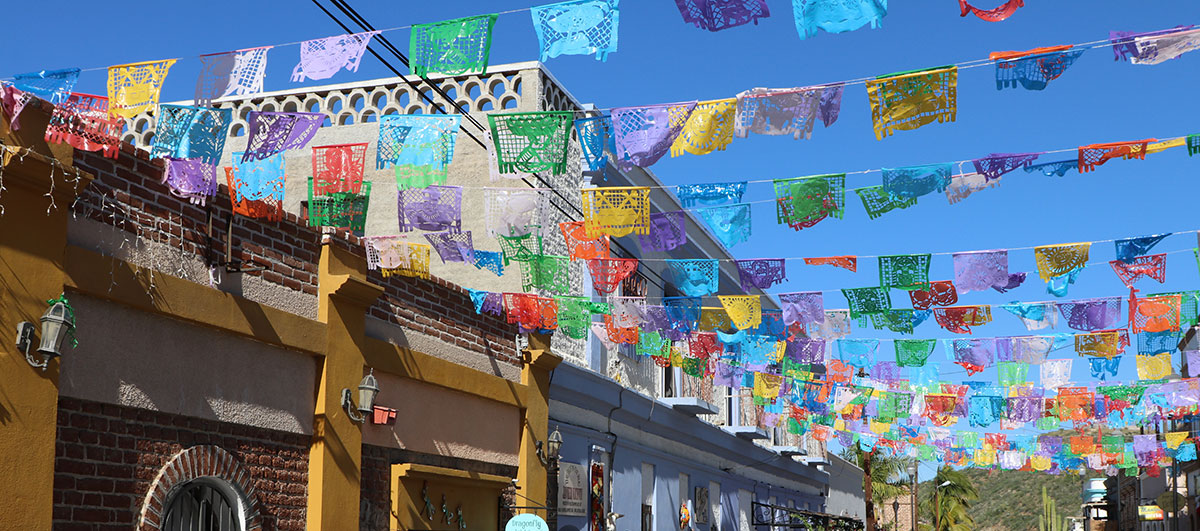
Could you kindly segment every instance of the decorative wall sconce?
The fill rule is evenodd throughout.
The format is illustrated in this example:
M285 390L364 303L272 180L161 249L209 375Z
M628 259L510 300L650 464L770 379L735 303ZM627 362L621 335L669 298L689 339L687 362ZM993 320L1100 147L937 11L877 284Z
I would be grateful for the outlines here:
M32 345L35 326L29 322L22 322L17 325L16 347L24 353L28 363L35 368L40 368L44 372L53 358L61 356L62 342L70 335L74 344L75 314L64 294L59 297L46 302L51 305L40 319L42 330L40 345L36 351L41 355L37 361L30 352Z
M555 430L549 436L546 442L544 451L542 441L536 441L536 454L544 466L549 466L550 462L558 459L563 441L561 434L556 426Z
M352 393L350 389L344 388L342 394L342 405L348 416L353 422L361 424L370 416L373 415L373 407L376 396L380 390L372 369L370 373L364 377L358 386L359 400L357 407L356 407L352 398Z

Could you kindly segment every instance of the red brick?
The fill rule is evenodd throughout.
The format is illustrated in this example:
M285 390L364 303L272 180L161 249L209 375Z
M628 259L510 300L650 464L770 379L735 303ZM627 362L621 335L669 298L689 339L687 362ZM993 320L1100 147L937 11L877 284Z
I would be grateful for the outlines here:
M105 509L83 508L75 508L72 512L72 519L78 522L109 522L113 520L112 511Z

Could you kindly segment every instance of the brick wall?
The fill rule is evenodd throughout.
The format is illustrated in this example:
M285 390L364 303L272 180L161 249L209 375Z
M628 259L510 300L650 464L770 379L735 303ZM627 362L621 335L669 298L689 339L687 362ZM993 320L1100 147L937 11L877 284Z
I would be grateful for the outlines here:
M208 251L208 222L210 211L213 219L211 259L224 259L228 222L233 222L233 258L266 267L265 271L249 273L269 282L312 295L317 293L317 267L320 251L320 231L306 226L306 220L287 213L282 222L265 222L241 216L231 217L231 205L223 168L218 168L219 193L203 206L193 205L187 200L174 196L162 181L164 166L163 160L150 160L147 152L123 143L120 157L112 159L93 153L75 150L75 166L94 175L95 179L80 195L73 208L76 216L88 218L151 241L167 245L188 257L204 260ZM173 270L168 267L163 272L171 275Z
M91 219L141 238L180 249L184 255L203 260L208 250L208 212L212 213L214 221L212 250L209 258L224 258L227 222L233 220L232 257L268 267L266 271L249 273L269 282L312 295L317 293L317 272L322 234L319 230L307 226L307 219L287 213L281 222L265 222L232 214L228 188L222 183L217 194L203 208L173 195L162 181L163 161L149 159L147 153L123 143L120 157L114 160L76 149L75 165L95 175L95 180L82 192L73 208L77 216ZM385 287L385 293L370 309L371 316L439 339L453 345L493 357L499 361L519 366L520 358L515 341L518 329L501 318L477 314L465 289L436 277L426 280L395 276L385 279L377 272L371 272L370 280ZM350 251L365 258L361 240L346 231L333 233L333 241ZM218 168L218 181L223 182L223 171ZM174 269L165 266L163 273L172 274Z
M59 398L54 486L54 529L60 531L134 529L146 497L161 469L180 451L198 445L215 445L232 454L242 468L249 472L248 484L254 488L264 531L304 530L305 516L309 436L275 431L65 397Z
M413 331L425 334L461 348L484 354L502 362L517 366L521 366L521 356L515 340L518 333L517 325L508 323L503 317L476 313L467 290L457 285L436 277L427 280L396 275L384 278L379 271L368 271L368 280L384 287L384 292L369 309L370 316ZM337 233L334 241L345 249L360 256L366 256L360 238L343 231Z

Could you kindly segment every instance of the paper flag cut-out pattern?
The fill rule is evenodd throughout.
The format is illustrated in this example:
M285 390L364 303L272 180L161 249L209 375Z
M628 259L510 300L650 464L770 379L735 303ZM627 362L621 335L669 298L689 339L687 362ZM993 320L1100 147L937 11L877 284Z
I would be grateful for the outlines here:
M232 109L217 109L165 104L159 106L154 137L151 149L151 157L195 158L203 160L207 164L214 165L220 162L232 117Z
M449 166L453 158L462 115L387 115L380 118L380 130L377 148L377 169L382 169L394 164L398 186L416 188L445 183Z
M161 87L175 59L154 61L112 66L108 67L108 111L111 118L119 117L130 119L139 114L153 110L158 104Z
M435 185L424 188L402 189L397 192L397 209L400 232L409 232L415 229L430 231L447 231L456 232L461 229L461 212L462 188L454 186L440 186Z
M700 102L696 105L670 148L671 156L679 156L685 152L695 155L705 155L715 151L723 151L732 141L735 123L735 112L739 101L735 98Z
M752 232L750 204L740 203L731 205L703 208L695 211L706 223L718 240L728 248L748 240Z
M997 22L1002 21L1010 17L1019 8L1024 6L1024 0L1008 0L1004 3L992 9L984 10L975 7L969 4L967 0L959 0L960 11L963 18L969 14L974 14L980 19L991 22Z
M250 111L248 115L249 129L249 136L246 149L241 157L243 162L263 159L281 153L286 150L304 148L313 137L326 118L322 113L307 113Z
M770 13L765 0L674 0L685 22L693 24L699 28L714 32L751 23L757 24L759 19L769 17Z
M300 61L293 70L291 81L296 82L326 79L331 77L343 68L351 72L356 72L372 37L379 33L378 30L354 34L348 34L305 41L300 44Z
M869 24L871 28L877 28L887 13L887 0L792 0L795 23L800 38L805 39L816 35L818 29L831 33L839 33L856 30Z
M618 44L619 11L618 0L575 0L533 7L530 10L535 31L538 37L541 61L564 55L595 55L597 60L606 62L608 54L617 51Z
M44 140L49 143L65 143L84 151L101 151L104 156L114 158L118 157L121 140L120 136L125 123L120 117L112 118L108 112L108 99L104 97L78 93L73 93L62 103L56 106L47 126Z
M898 130L913 130L936 121L940 123L955 121L957 106L956 92L957 88L957 67L930 69L888 75L866 81L876 136L880 140Z
M573 119L573 112L548 111L528 113L487 114L501 174L518 171L530 173L549 172L558 175L566 172L568 140Z
M495 13L444 21L435 23L414 25L411 30L409 59L412 73L425 78L430 74L460 75L464 74L483 73L488 68L493 28L498 17Z
M685 125L697 102L678 103L613 109L611 114L615 135L616 161L621 170L630 171L635 167L647 167L652 165L668 152Z
M212 106L212 101L219 98L234 96L245 96L263 92L268 53L271 46L199 56L202 71L198 77L194 93L194 105L199 106Z
M592 237L603 235L619 237L631 234L647 234L649 230L649 187L607 187L605 188L589 188L581 190L585 235Z
M320 146L311 148L312 156L312 167L315 194L328 194L337 192L358 193L362 185L367 147L367 143L347 144Z

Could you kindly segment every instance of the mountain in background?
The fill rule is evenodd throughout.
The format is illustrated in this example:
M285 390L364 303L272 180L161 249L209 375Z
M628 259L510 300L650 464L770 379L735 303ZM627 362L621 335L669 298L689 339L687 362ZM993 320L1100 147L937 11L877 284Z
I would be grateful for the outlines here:
M974 483L979 493L979 499L972 503L971 511L979 531L1038 531L1038 516L1042 514L1042 485L1047 486L1047 493L1055 500L1059 516L1082 517L1081 505L1084 476L1068 474L1056 476L1040 472L989 470L970 468L963 471ZM931 492L932 486L926 482L921 485L922 491Z

